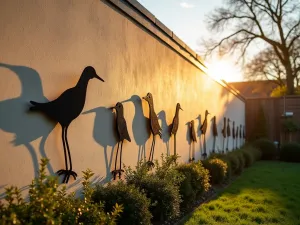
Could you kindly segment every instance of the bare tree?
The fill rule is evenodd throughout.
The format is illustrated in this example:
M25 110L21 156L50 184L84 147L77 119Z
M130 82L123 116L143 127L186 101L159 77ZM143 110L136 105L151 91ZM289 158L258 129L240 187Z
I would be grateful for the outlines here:
M291 59L291 53L298 48L297 44L300 39L300 7L299 0L225 0L225 7L216 8L208 18L208 30L226 33L223 37L217 40L211 39L205 42L206 50L205 56L210 55L213 51L218 50L226 54L236 52L240 52L240 59L243 60L252 43L257 43L264 44L266 53L270 47L281 63L284 69L288 92L288 94L294 94L294 86L295 74L300 70L300 66Z

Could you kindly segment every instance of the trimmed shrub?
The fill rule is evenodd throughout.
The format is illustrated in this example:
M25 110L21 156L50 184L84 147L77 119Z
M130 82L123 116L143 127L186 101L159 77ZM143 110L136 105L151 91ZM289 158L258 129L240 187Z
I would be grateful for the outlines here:
M237 166L238 166L235 171L235 174L239 175L240 174L241 174L245 166L245 160L243 155L240 151L236 150L238 151L235 151L228 153L228 156L235 158L238 160Z
M12 187L6 188L6 198L7 204L0 204L0 212L1 224L55 224L59 225L64 224L68 225L79 224L96 224L103 225L107 224L112 225L116 225L116 219L122 210L122 207L116 204L111 207L111 213L105 213L103 206L100 202L96 204L92 203L91 198L93 191L89 181L93 174L90 170L83 172L83 193L84 200L79 199L74 197L74 193L69 195L66 192L66 186L62 190L58 190L58 177L54 176L46 177L46 167L49 160L47 159L42 159L40 164L39 177L33 180L29 190L29 202L25 202L21 195L21 191L16 187Z
M253 146L252 145L248 145L244 147L244 150L250 152L248 153L252 154L254 161L256 161L261 160L262 154L262 152Z
M288 162L300 162L300 144L296 143L287 143L282 146L280 150L280 160Z
M182 207L183 206L184 207L189 203L194 200L206 191L208 191L210 187L209 180L209 171L203 167L201 162L192 162L194 163L185 164L181 164L176 167L177 171L184 175L184 178L180 184L180 193L182 197L183 201Z
M252 154L248 151L244 149L240 149L242 150L239 150L242 154L244 158L245 166L246 167L250 167L254 162L254 155Z
M103 201L105 202L105 208L104 208L106 212L110 212L113 208L116 203L121 204L124 206L123 212L121 216L118 220L118 224L127 225L137 224L141 224L150 225L152 216L149 210L150 204L150 200L146 196L146 195L133 185L126 185L123 181L119 181L115 184L109 183L106 187L98 185L92 196L93 201L96 203Z
M154 174L148 174L148 168L146 163L139 163L134 172L129 166L125 171L127 184L131 185L131 184L140 189L143 190L146 195L151 201L150 212L152 213L154 221L164 221L173 219L180 215L180 209L181 197L179 193L179 187L170 182L166 179L161 179Z
M271 141L267 139L259 139L253 142L253 146L260 150L262 153L262 159L265 160L273 160L275 157L277 152L275 144Z
M208 169L209 173L211 177L210 182L213 184L219 184L223 182L225 180L227 172L227 168L228 168L227 164L223 160L216 158L211 158L213 159L204 160L203 163L204 168Z
M234 169L231 161L229 156L227 154L214 153L210 154L209 160L210 159L217 158L223 160L227 165L226 181L227 180L229 180L232 176L233 172L234 174Z

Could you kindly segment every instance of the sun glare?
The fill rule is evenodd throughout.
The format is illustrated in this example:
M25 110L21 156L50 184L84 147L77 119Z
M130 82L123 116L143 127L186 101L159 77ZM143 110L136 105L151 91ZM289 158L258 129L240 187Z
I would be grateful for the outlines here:
M209 63L207 64L208 70L208 74L218 80L224 80L227 82L243 81L243 77L240 70L234 64L234 63L227 60L221 59L223 60L216 60L211 63Z

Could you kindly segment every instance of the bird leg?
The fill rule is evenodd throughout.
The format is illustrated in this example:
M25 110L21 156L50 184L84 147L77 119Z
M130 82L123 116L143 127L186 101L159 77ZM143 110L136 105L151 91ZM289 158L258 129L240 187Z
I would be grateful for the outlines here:
M222 153L223 154L224 154L225 142L225 136L223 139Z
M64 138L65 142L64 149L66 148L67 149L68 159L69 157L70 168L68 169L66 165L66 170L61 170L59 171L59 175L63 174L65 175L63 181L63 183L68 183L70 176L74 176L73 177L76 181L77 173L73 171L72 170L72 163L70 151L68 142L67 137L67 133L68 127L69 126L65 127ZM65 155L65 159L66 161L66 157Z
M154 168L153 158L155 143L155 135L153 135L153 138L150 152L149 157L147 164L148 164L148 168L151 169L153 166Z
M226 151L227 153L229 151L228 146L229 142L229 138L227 138Z
M121 177L122 172L124 172L124 170L120 168L122 168L121 164L122 162L122 151L123 141L121 142L120 157L120 166L118 171L119 175L119 180Z
M61 175L65 173L65 171L69 170L68 169L68 165L67 158L66 154L67 154L66 150L65 141L65 127L62 127L62 141L64 150L65 166L65 170L62 169L57 171L56 173L59 175ZM64 176L63 182L64 184L65 178Z
M174 155L176 155L176 134L174 134Z
M206 144L205 133L203 137L203 143L204 141L203 145L204 153L202 155L204 158L205 160L207 156L206 149Z
M117 164L117 159L119 148L119 146L120 142L118 142L117 150L115 160L115 169L111 172L113 175L114 181L116 178L116 176L118 172L116 168Z
M66 183L68 183L70 175L71 176L73 176L74 180L76 180L77 174L76 172L72 171L72 163L70 150L67 137L68 126L67 125L65 132L65 138L67 150L69 159L70 167L68 171L68 173Z

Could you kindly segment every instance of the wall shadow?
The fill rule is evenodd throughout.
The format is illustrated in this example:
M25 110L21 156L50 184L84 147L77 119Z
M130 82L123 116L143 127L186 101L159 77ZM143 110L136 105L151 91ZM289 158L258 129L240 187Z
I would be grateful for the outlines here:
M189 160L193 158L194 156L195 158L194 153L194 148L195 146L192 146L191 131L191 123L190 121L185 124L187 128L186 135L186 140L189 146ZM194 143L192 144L194 145Z
M111 166L113 161L113 153L115 148L118 141L118 137L116 131L116 127L115 114L111 108L100 107L81 113L84 114L94 113L96 114L94 123L93 134L94 140L100 145L104 148L104 156L106 172L106 176L102 181L102 183L106 183L110 181L112 178L111 170ZM111 153L112 154L108 155L108 148L111 147Z
M39 163L36 152L31 143L33 141L41 137L42 137L39 147L40 154L43 158L47 158L45 150L45 143L48 136L54 128L56 124L48 119L44 116L38 113L29 112L29 108L30 106L29 101L33 99L40 102L47 102L48 100L43 93L42 83L38 72L32 68L29 67L0 63L0 68L4 68L13 72L19 79L21 83L21 94L19 97L5 100L0 102L0 127L3 131L15 134L15 139L10 142L15 146L24 145L28 150L31 156L35 176L36 178L39 168ZM47 168L50 174L54 174L51 164L47 163ZM0 76L4 75L1 72Z
M134 106L134 115L132 123L132 130L135 143L138 145L138 156L137 163L141 160L145 160L146 158L146 149L145 145L147 141L150 137L150 123L149 118L145 117L143 112L142 103L142 99L137 95L133 95L128 99L121 102L123 103L128 102L132 102Z
M166 114L164 110L162 110L156 115L158 115L158 119L161 120L162 136L163 143L167 146L166 147L167 155L169 156L170 154L169 141L171 137L171 134L172 124L169 124L168 126L166 119Z

